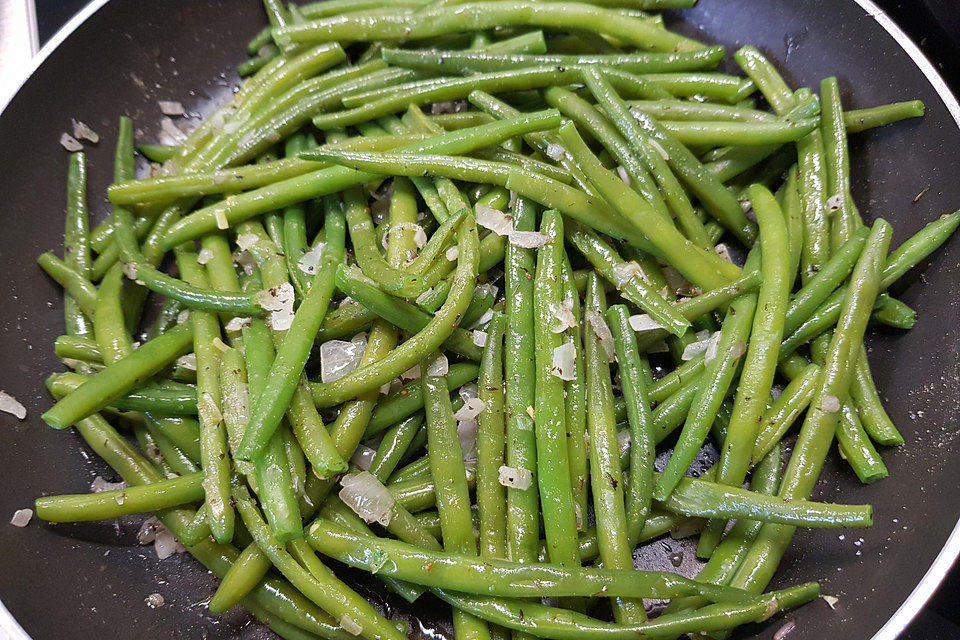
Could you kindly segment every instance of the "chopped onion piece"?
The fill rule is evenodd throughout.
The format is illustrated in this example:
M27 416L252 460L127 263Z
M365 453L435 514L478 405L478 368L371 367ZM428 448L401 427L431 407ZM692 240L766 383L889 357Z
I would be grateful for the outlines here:
M364 628L356 621L347 615L341 617L339 623L341 628L352 635L357 636L361 634Z
M573 313L574 301L572 297L568 297L560 303L559 308L554 308L554 320L550 327L551 332L556 333L561 333L567 329L578 326L578 323Z
M455 101L436 102L431 105L431 114L434 115L448 113L457 113L467 110L468 107L466 102L462 100Z
M124 274L128 279L136 281L138 277L138 266L136 262L124 262L122 269Z
M624 454L630 449L632 441L632 437L629 430L625 429L622 431L618 432L617 436L618 442L618 451L620 455Z
M560 161L565 157L566 153L566 149L560 144L552 143L547 146L546 153L547 156L556 161Z
M781 626L773 636L773 640L784 640L794 629L796 625L795 620L789 620Z
M412 367L406 371L401 374L401 379L413 380L421 377L421 369L419 364Z
M142 524L136 535L136 540L141 546L145 546L154 542L158 531L165 528L163 524L154 516L149 516Z
M73 136L78 140L86 140L94 144L99 143L100 136L87 125L81 121L72 119Z
M533 482L533 475L530 470L523 468L517 468L504 465L499 467L499 483L505 487L523 490L529 489Z
M627 185L631 184L630 178L625 168L621 166L617 166L617 172L622 181Z
M745 354L747 349L744 341L737 341L730 347L729 352L730 356L734 359L738 359Z
M459 255L459 249L456 245L446 249L445 256L448 261L453 262L457 260Z
M235 264L241 268L246 275L252 276L257 265L256 260L250 252L246 251L242 251L233 255L232 258Z
M484 283L476 285L475 290L476 294L483 296L488 295L492 298L496 299L499 289L497 286L489 283Z
M511 211L515 209L516 204L518 195L515 191L509 191L510 197L508 207Z
M828 595L821 595L821 597L832 610L836 610L836 606L840 599L836 596Z
M704 361L708 362L716 357L722 332L718 331L713 334L708 342L704 355Z
M300 270L309 275L315 275L318 270L325 244L321 242L307 251L298 261L297 265Z
M178 325L183 324L189 321L190 315L190 310L182 310L178 315L176 320Z
M360 444L357 447L353 455L350 460L350 463L364 471L368 471L376 454L376 450L370 447Z
M478 398L479 388L476 383L469 383L462 385L458 391L458 394L465 404L474 398Z
M831 213L838 212L836 211L840 210L843 204L843 196L840 194L836 194L829 197L826 202L828 210Z
M356 370L361 363L366 346L366 339L360 340L355 339L350 341L336 340L330 340L322 344L320 349L321 367L321 381L325 383L335 381Z
M669 161L670 157L668 153L660 143L656 140L652 138L648 138L649 142L663 159Z
M176 364L181 368L190 370L195 371L197 370L197 362L195 353L191 353L180 357L177 359Z
M236 242L238 248L244 251L248 250L256 246L259 241L259 237L257 235L250 233L245 233L237 235Z
M652 319L651 315L645 314L639 314L637 315L630 316L629 323L635 332L644 332L666 328L664 326Z
M181 102L177 101L158 100L158 105L162 114L168 116L181 116L185 115L185 111Z
M225 230L229 228L229 223L226 217L225 212L219 207L214 210L214 215L216 223L218 229Z
M551 374L563 380L569 381L575 379L575 347L572 340L567 340L561 345L553 350L551 371Z
M148 607L153 608L158 608L164 605L165 601L162 595L158 593L153 593L146 597L144 601Z
M532 420L536 420L536 417L535 410L532 406L528 406L526 409L526 413L529 415Z
M501 211L479 202L475 208L476 221L479 226L489 229L494 233L502 236L511 234L513 230L513 225L512 218Z
M154 549L160 562L178 552L177 549L178 545L176 539L171 532L164 527L162 527L156 531L154 543Z
M841 406L839 398L836 396L827 394L823 396L820 407L824 412L831 413L839 411Z
M485 402L478 397L474 397L467 400L463 406L454 414L454 418L459 421L472 420L476 418L486 407Z
M478 428L478 422L474 419L467 419L465 420L458 420L457 425L457 432L463 458L466 462L477 462L477 451L476 444Z
M294 315L293 309L295 294L293 287L289 282L285 282L278 286L257 293L257 302L266 310L271 311L270 324L274 330L285 330L290 328Z
M440 354L428 365L426 375L430 377L438 377L447 375L449 367L448 359L445 355Z
M548 234L535 231L511 231L508 237L510 243L521 248L532 249L538 249L553 242L554 237Z
M614 361L616 357L614 338L608 324L600 313L591 309L586 312L586 317L594 333L597 337L606 355L608 362Z
M158 137L162 143L177 145L186 140L186 134L168 117L163 117L160 121L161 132Z
M102 477L98 475L91 484L90 488L92 493L97 493L127 489L129 485L123 481L113 483L108 481Z
M377 522L385 526L391 522L394 500L393 496L378 479L366 470L356 474L349 474L342 477L340 481L342 488L338 495L343 502L368 523Z
M197 255L197 260L198 264L203 265L207 264L214 256L213 252L208 249L201 249Z
M83 146L76 138L65 132L62 133L59 141L63 148L71 152L83 151Z
M482 348L486 346L488 335L486 332L479 330L475 330L472 334L472 340L475 346Z
M27 526L32 518L34 513L32 509L26 508L28 509L18 509L13 515L11 519L10 524L16 527L23 528Z
M685 346L684 350L681 355L681 360L688 361L705 351L709 345L711 338L710 331L704 330L697 333L696 336L697 340Z
M638 263L634 261L619 263L615 264L612 270L615 278L614 286L619 290L635 277L643 278L643 273Z
M722 259L732 263L733 261L730 253L729 248L725 243L718 243L715 247L716 252Z
M479 327L483 327L491 321L493 317L493 309L487 309L481 316L469 329L473 330Z
M251 320L252 319L238 316L233 318L224 326L227 331L241 331L242 329L251 325Z
M12 396L4 391L0 390L0 411L2 411L13 415L22 421L26 416L26 408Z

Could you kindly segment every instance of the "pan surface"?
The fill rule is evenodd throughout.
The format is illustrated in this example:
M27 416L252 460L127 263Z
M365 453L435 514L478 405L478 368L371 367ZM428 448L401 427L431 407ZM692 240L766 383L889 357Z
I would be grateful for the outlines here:
M81 26L56 39L47 56L0 117L0 264L5 282L0 309L0 386L28 407L25 422L0 413L0 599L31 637L69 640L89 637L258 638L270 635L239 612L220 618L205 612L215 580L185 554L158 562L152 548L139 547L134 538L142 518L77 525L10 527L5 520L41 494L85 492L96 475L116 479L73 433L50 430L38 417L51 404L43 386L44 376L60 368L51 347L63 324L59 291L33 263L39 252L60 249L67 155L56 141L76 117L100 132L101 145L87 147L91 167L89 204L98 220L109 210L103 194L112 174L112 144L119 115L131 115L142 140L151 140L159 128L158 100L181 100L190 112L205 113L231 94L238 81L232 69L244 58L244 44L265 24L259 0L112 0L89 12ZM821 600L788 615L798 622L790 640L836 637L871 638L894 638L924 601L957 555L960 539L948 541L960 515L960 477L952 465L960 450L960 242L955 240L903 280L894 292L920 313L916 327L906 334L876 333L869 341L871 363L889 411L907 440L900 450L883 452L891 477L872 486L862 486L835 453L825 469L816 499L874 504L876 525L863 531L799 531L771 587L819 579L823 592L841 598L833 611ZM730 47L753 43L777 61L791 85L817 87L822 76L838 75L848 108L920 97L928 105L927 117L852 138L854 195L866 219L886 218L894 224L896 245L936 216L960 207L960 109L922 57L867 0L700 0L700 6L676 16L675 28ZM446 609L426 600L411 610L389 601L397 615L412 616L411 637L449 635ZM637 553L643 561L669 567L668 551L658 541ZM771 638L784 619L744 630L743 637ZM145 606L144 597L161 593L167 604L155 610ZM680 570L691 573L698 568L689 551ZM381 597L370 588L363 593L378 601Z

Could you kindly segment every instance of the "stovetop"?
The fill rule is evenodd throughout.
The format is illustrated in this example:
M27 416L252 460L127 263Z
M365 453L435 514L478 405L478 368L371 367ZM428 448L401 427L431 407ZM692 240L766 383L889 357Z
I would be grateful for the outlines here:
M920 47L941 73L955 94L960 95L960 11L956 0L875 0L906 32ZM902 636L900 640L957 640L960 636L960 609L955 605L960 599L960 564L954 566L937 593ZM35 0L40 44L44 43L76 12L86 4L86 0Z

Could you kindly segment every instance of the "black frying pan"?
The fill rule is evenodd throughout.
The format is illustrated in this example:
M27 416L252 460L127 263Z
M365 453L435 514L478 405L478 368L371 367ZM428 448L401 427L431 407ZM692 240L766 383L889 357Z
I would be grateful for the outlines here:
M147 141L157 132L158 99L182 100L190 111L207 112L238 84L233 69L244 57L243 45L265 23L259 0L113 0L91 14L78 28L61 37L0 118L0 263L6 283L0 308L0 352L5 362L0 385L26 404L29 414L24 423L0 414L0 599L34 639L127 638L252 638L269 636L238 611L221 618L207 615L204 602L214 590L214 580L186 555L158 562L151 548L140 548L133 539L140 519L78 525L10 527L5 519L43 493L85 492L96 474L111 475L72 432L53 432L38 417L51 404L41 381L59 366L51 347L63 325L59 291L33 264L37 254L60 246L67 155L57 142L73 116L89 124L104 137L99 147L91 147L90 207L98 219L108 211L103 194L111 175L111 154L117 116L131 115ZM960 451L960 242L956 239L898 286L896 293L920 312L916 328L904 335L880 334L870 338L870 358L889 411L907 439L901 450L883 452L891 477L873 486L862 486L838 458L828 462L816 498L875 505L877 523L869 530L799 532L772 587L819 579L824 593L841 597L835 612L820 600L790 615L798 624L790 639L847 638L894 638L929 595L960 550L960 535L950 538L960 515L960 477L953 463ZM675 27L736 48L740 43L755 43L780 63L791 84L816 86L825 74L840 77L847 106L858 107L911 98L922 98L929 108L927 118L856 136L852 143L854 192L867 219L883 216L894 223L897 244L936 216L960 207L960 110L914 47L865 0L701 0L699 8L685 12ZM411 637L450 635L446 607L426 598L413 609L388 601L396 616L412 616ZM643 564L670 568L668 555L684 548L670 540L649 545L638 553ZM743 637L770 638L782 622L745 629ZM168 603L156 611L145 606L144 597L159 591ZM689 548L680 569L689 575L698 568ZM376 587L360 586L366 596L384 602ZM917 203L913 197L930 187Z

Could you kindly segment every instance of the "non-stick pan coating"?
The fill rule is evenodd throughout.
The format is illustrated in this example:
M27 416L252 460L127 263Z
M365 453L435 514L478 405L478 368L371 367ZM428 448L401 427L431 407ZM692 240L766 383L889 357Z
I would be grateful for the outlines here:
M0 386L26 404L29 414L24 423L0 414L0 599L35 639L69 640L99 638L252 638L268 636L239 612L220 618L207 614L204 603L214 589L215 580L184 554L158 563L152 548L140 548L133 539L141 519L76 525L14 527L4 524L17 508L29 507L37 495L87 491L96 474L115 479L71 431L55 432L38 418L50 403L42 379L60 366L52 352L53 339L64 330L59 291L34 264L39 252L60 249L67 155L57 140L76 117L102 134L100 146L87 146L91 162L90 205L98 220L108 209L103 194L112 173L111 157L117 117L130 114L145 141L158 130L158 99L182 101L190 111L205 112L229 95L238 82L232 70L244 57L244 44L265 22L259 0L111 0L52 52L0 117L0 267L5 285L0 293ZM869 530L799 532L772 587L819 579L824 593L840 596L836 612L820 600L788 615L798 623L789 639L870 638L905 600L930 567L960 517L960 475L957 471L960 423L960 241L954 240L895 291L920 312L916 328L905 334L882 333L870 338L870 358L889 411L907 440L902 449L883 451L891 477L872 486L862 486L834 453L815 496L824 500L874 504L877 523ZM854 196L868 221L882 215L894 224L896 244L937 216L960 207L960 130L929 81L892 37L853 0L701 0L699 8L683 13L681 29L730 46L753 43L779 62L791 84L817 87L823 75L838 75L848 108L920 97L928 105L927 117L852 138ZM413 609L411 637L433 635L434 624L447 618L445 607L430 599ZM668 554L680 547L668 538L666 546L657 541L640 553L644 560L669 567ZM780 618L743 634L769 638L782 623ZM144 597L159 591L168 603L158 610L146 607ZM689 548L682 569L696 570Z

